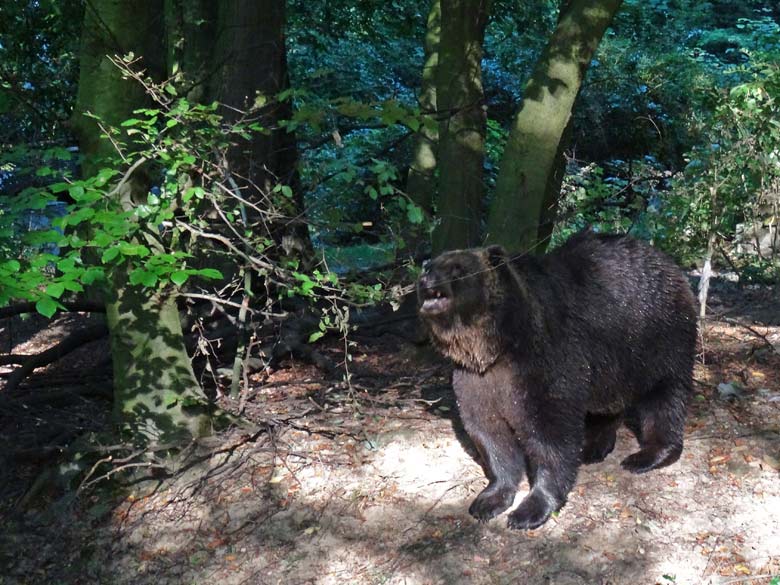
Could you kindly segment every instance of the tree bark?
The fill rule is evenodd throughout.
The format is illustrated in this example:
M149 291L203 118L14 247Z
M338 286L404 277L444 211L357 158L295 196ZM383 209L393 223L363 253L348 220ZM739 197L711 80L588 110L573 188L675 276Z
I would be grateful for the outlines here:
M118 127L123 120L131 117L132 111L147 104L148 100L144 88L137 84L123 80L121 71L110 61L109 57L126 55L131 52L136 56L143 56L143 66L151 77L161 78L164 71L164 58L159 40L162 32L162 0L152 0L142 3L127 2L120 0L97 0L86 3L83 28L77 100L72 122L72 126L79 139L80 149L85 158L82 164L82 172L86 177L94 174L99 168L100 160L115 153L111 142L102 138L98 123L83 114L90 112L100 117L106 124Z
M295 135L280 125L280 121L292 118L292 107L289 100L278 101L278 95L289 88L285 41L286 5L283 0L165 0L168 35L169 72L187 92L188 99L208 103L216 101L222 104L221 114L229 121L234 122L247 115L264 127L266 132L254 132L249 139L238 140L228 154L229 165L244 198L263 208L267 206L267 197L277 184L289 186L293 193L287 213L291 220L272 227L274 240L304 258L311 255L312 249L305 217L305 204L298 173L298 154Z
M185 348L177 309L173 298L165 292L150 299L148 291L127 284L128 268L115 269L106 309L111 345L114 375L114 411L118 425L138 443L185 439L209 434L211 427L211 418ZM86 177L98 170L102 158L112 153L112 143L100 137L99 126L83 113L90 112L100 117L106 124L116 127L124 120L132 117L132 110L146 106L148 99L143 88L131 81L122 79L120 71L109 61L109 56L132 53L141 57L149 75L161 79L164 71L164 57L160 40L163 36L163 0L151 0L141 3L118 0L91 0L87 5L84 24L81 65L75 122L85 160L82 171ZM132 190L129 201L143 200L149 185L143 180L130 180L126 187Z
M420 108L424 115L424 123L416 134L411 163L407 179L406 191L412 201L430 215L433 210L433 198L436 190L435 173L437 162L437 155L439 134L436 110L437 110L436 76L438 61L438 53L441 31L441 7L440 0L433 0L428 17L424 49L425 53L425 60L422 73L420 94L418 98Z
M114 375L114 413L117 420L143 442L176 442L209 435L213 430L208 406L192 367L185 348L178 309L171 295L153 295L126 282L124 273L116 276L112 298L107 305L107 321L111 335L111 346Z
M438 212L440 223L434 231L433 240L434 253L453 248L471 247L479 242L484 189L483 174L486 116L484 108L481 74L482 45L489 8L489 0L441 0L441 35L437 73L437 107L442 116L446 116L440 126L439 153L439 189Z
M570 0L562 6L558 25L524 90L523 103L514 121L502 159L495 195L489 212L486 242L490 244L501 244L513 251L524 252L544 247L539 240L540 223L545 216L550 217L558 197L562 179L566 130L570 123L572 109L595 50L623 0Z

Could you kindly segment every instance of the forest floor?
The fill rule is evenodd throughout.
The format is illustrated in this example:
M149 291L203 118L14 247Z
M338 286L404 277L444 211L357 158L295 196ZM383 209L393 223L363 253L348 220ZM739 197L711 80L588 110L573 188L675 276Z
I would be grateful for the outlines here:
M255 376L244 411L263 430L257 434L229 431L213 454L184 467L174 480L113 492L86 489L77 501L35 501L18 508L39 468L32 460L7 456L0 464L0 585L23 584L321 584L493 584L618 585L769 584L780 572L780 287L741 287L720 281L714 290L696 371L696 393L687 423L685 452L678 464L640 477L622 471L618 462L637 447L631 434L621 430L615 451L602 463L583 467L566 507L543 527L527 533L507 529L505 515L482 525L467 515L468 504L487 483L458 421L449 385L449 366L429 349L410 342L413 321L403 322L397 334L353 338L350 383L326 378L313 366L290 362L274 372ZM29 380L41 392L66 384L91 384L98 394L111 384L99 366L108 357L104 342L96 342ZM63 316L51 328L19 337L9 349L21 354L46 346L85 317ZM89 398L57 415L87 430L104 424L108 404ZM47 419L33 410L26 419L0 419L3 453L18 449L31 425ZM335 342L324 350L336 361L343 360L342 345ZM73 367L83 374L73 382Z

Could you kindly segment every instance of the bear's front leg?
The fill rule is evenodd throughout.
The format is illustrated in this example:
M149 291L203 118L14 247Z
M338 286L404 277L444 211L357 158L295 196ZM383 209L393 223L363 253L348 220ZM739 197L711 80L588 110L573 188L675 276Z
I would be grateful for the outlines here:
M512 505L517 488L525 472L525 456L515 433L505 419L506 403L506 389L508 385L508 370L499 363L483 374L456 369L453 376L453 386L457 399L461 419L465 429L479 453L482 465L489 481L488 485L474 500L469 509L471 515L481 521L486 521L505 511Z
M565 481L561 474L563 470L559 469L553 471L541 465L536 471L532 489L515 510L509 515L508 522L509 528L527 530L537 528L546 522L553 513L561 509L566 504L566 497L574 483L576 476L576 467L572 470L566 470L565 475L573 477L570 482Z
M469 508L469 513L475 518L484 522L502 513L511 506L524 470L524 458L515 436L503 421L494 421L489 434L472 428L469 434L479 453L489 481L488 485L474 500Z
M558 408L554 404L547 410L536 410L537 419L530 420L524 442L527 458L529 483L532 489L515 510L508 517L508 527L515 529L534 529L545 523L553 513L561 509L566 502L568 494L576 482L577 473L581 460L581 451L584 438L584 414L580 417L578 413Z

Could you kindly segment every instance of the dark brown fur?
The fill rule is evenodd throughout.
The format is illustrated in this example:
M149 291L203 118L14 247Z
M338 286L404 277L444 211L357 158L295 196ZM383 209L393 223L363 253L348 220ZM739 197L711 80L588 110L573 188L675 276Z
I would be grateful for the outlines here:
M686 279L672 261L652 247L628 238L582 234L542 259L526 257L512 261L500 247L450 252L437 257L419 281L420 312L436 347L456 363L453 384L464 425L482 459L490 483L469 508L480 521L490 519L510 507L520 480L527 473L532 490L508 519L512 528L531 528L539 526L564 505L580 464L601 461L614 449L616 428L623 422L636 434L641 449L623 461L623 467L638 474L673 463L681 455L686 404L690 395L696 335L695 303Z

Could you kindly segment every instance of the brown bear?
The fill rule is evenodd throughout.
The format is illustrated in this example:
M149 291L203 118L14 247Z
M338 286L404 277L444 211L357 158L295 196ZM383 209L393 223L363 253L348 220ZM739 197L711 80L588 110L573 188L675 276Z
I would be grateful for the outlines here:
M455 363L453 385L464 427L480 455L489 483L468 508L472 516L484 522L510 508L524 472L528 477L531 490L509 517L509 527L528 530L539 526L564 505L581 464L602 461L614 448L618 425L625 424L637 438L640 449L622 461L622 466L633 473L642 473L674 463L681 455L686 407L691 395L697 328L695 301L686 278L672 260L648 244L626 237L581 233L547 256L510 258L500 246L447 252L434 259L418 281L419 313L436 348Z

